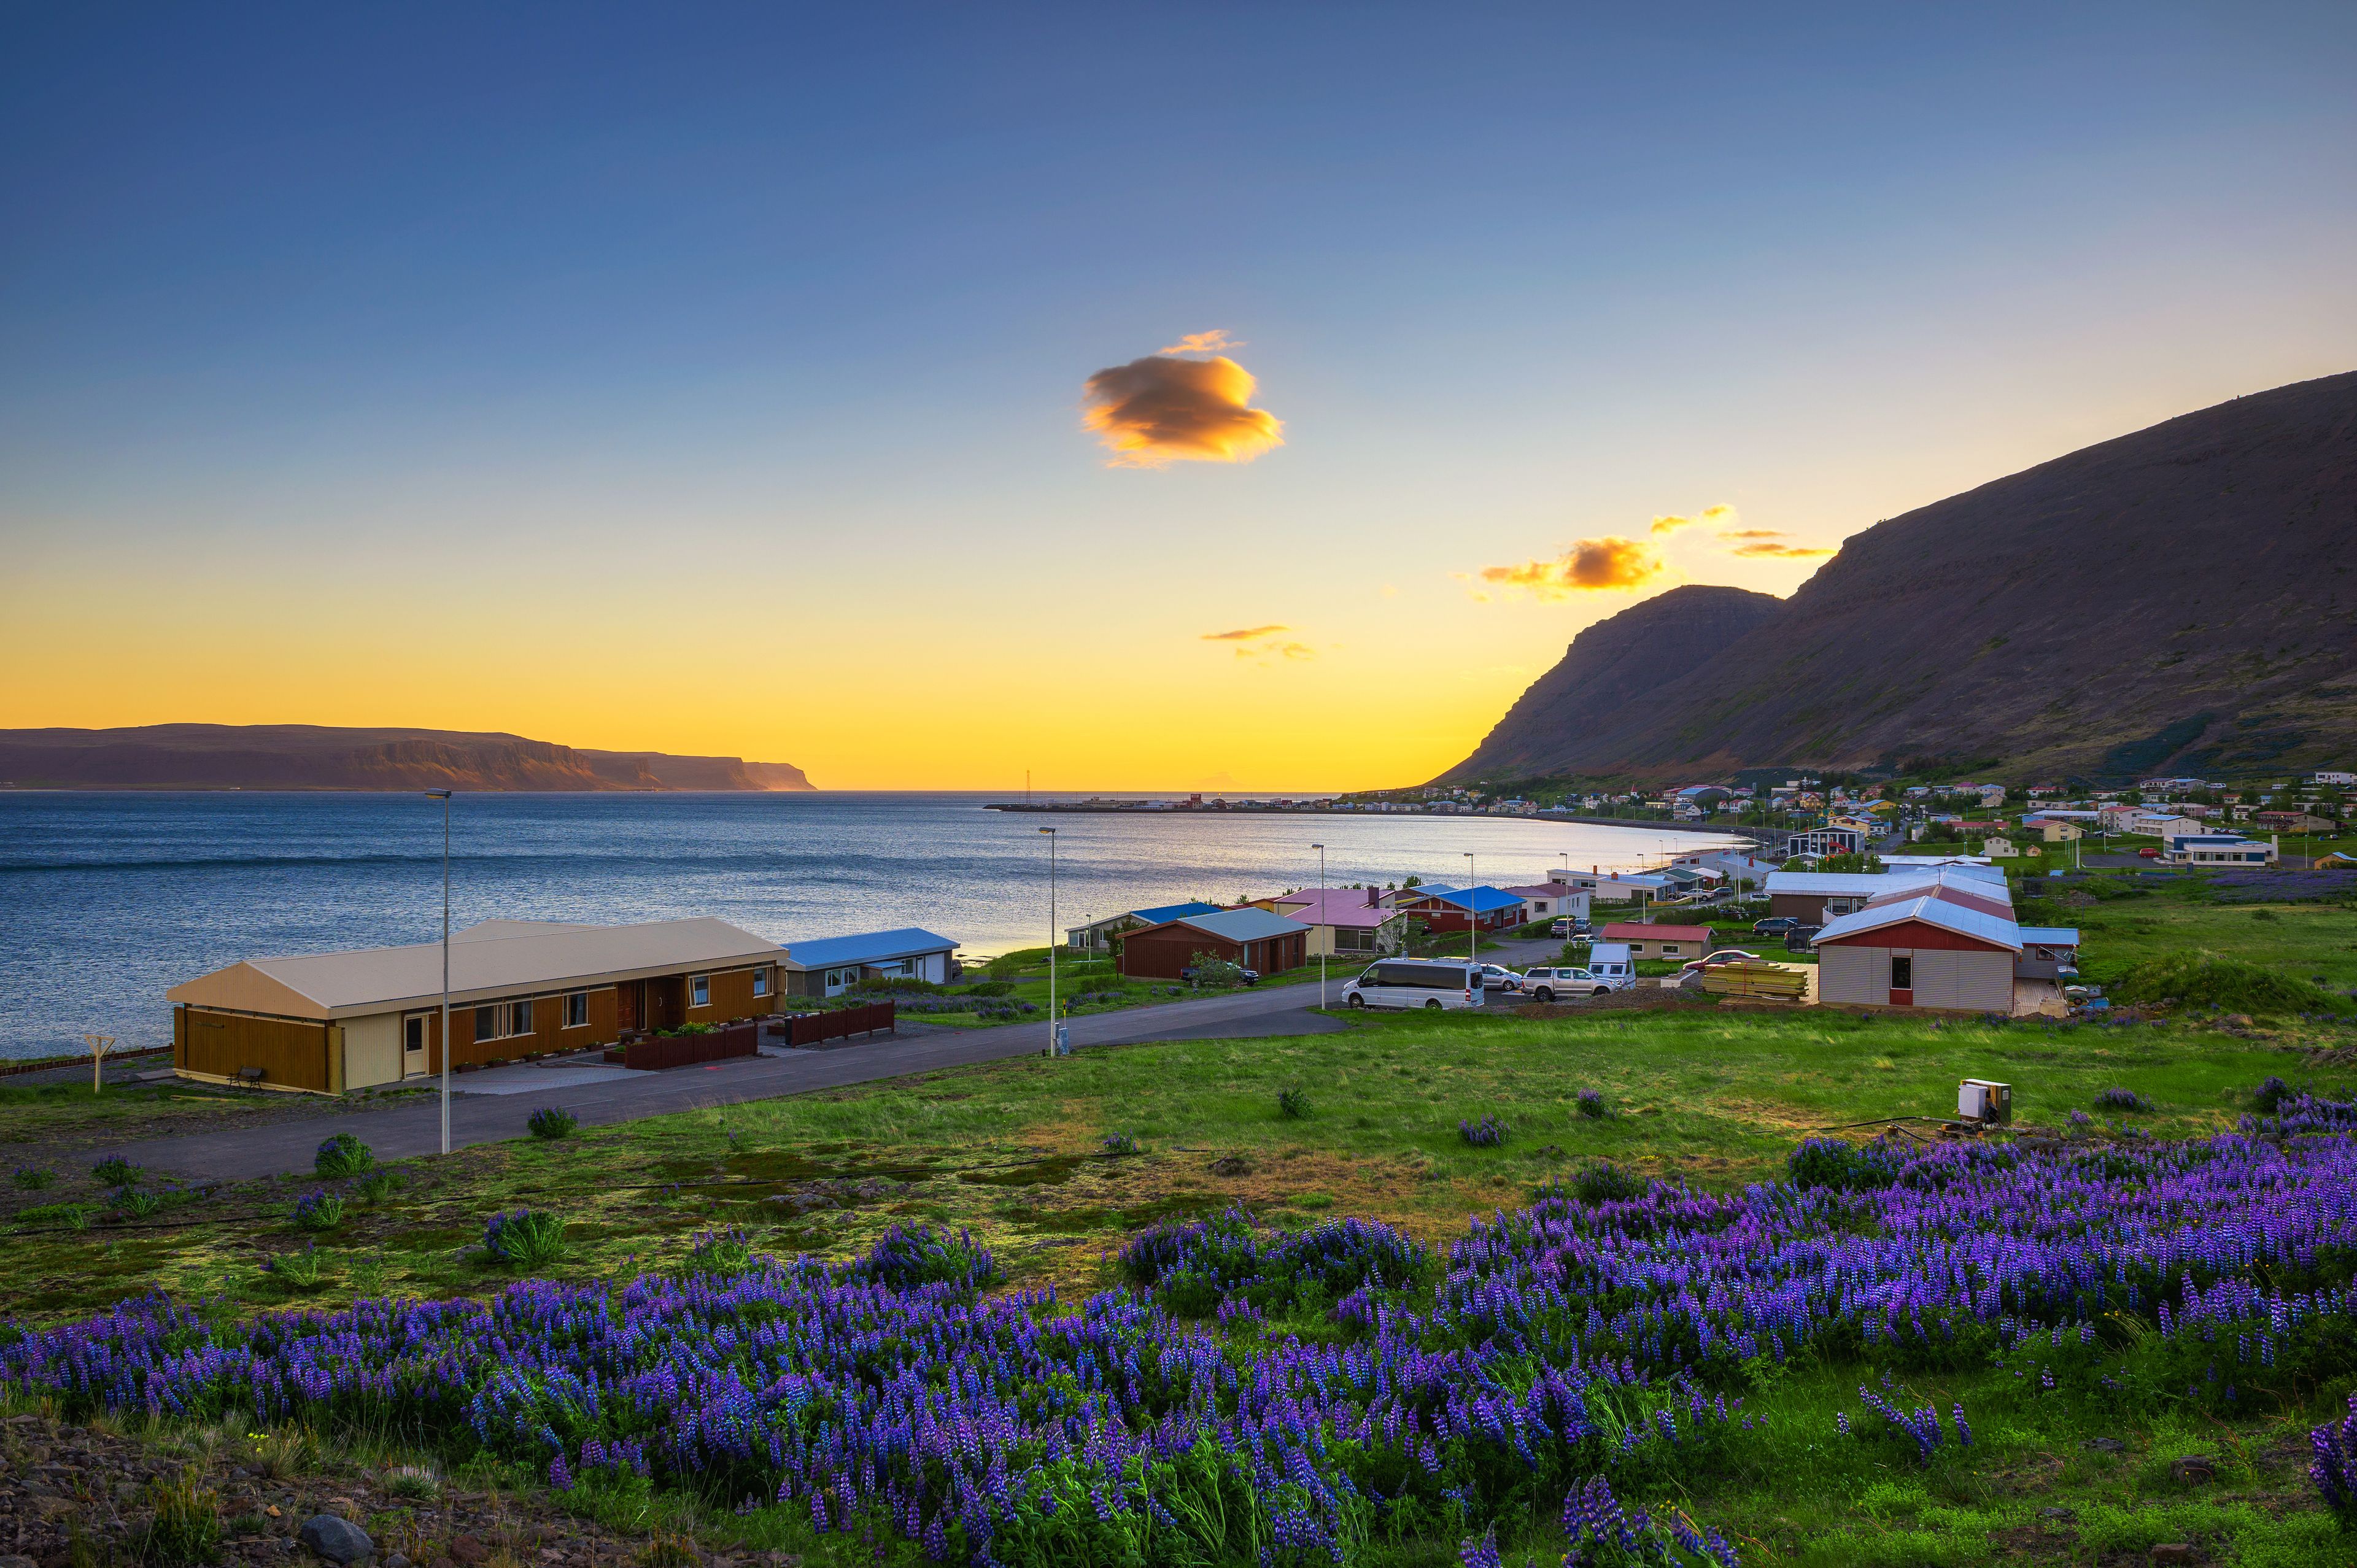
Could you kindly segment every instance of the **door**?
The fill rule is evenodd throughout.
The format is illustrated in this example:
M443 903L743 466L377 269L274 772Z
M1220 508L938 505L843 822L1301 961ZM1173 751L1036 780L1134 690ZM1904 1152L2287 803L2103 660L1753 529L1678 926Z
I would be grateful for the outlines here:
M634 1030L640 1027L640 1020L643 1015L644 981L620 983L617 986L617 1031Z
M403 1053L401 1072L404 1078L422 1076L427 1074L427 1045L429 1036L430 1015L412 1014L404 1017L403 1023Z
M1911 953L1893 953L1889 959L1890 969L1889 993L1889 1004L1894 1006L1910 1006L1914 1004L1913 987L1913 957Z

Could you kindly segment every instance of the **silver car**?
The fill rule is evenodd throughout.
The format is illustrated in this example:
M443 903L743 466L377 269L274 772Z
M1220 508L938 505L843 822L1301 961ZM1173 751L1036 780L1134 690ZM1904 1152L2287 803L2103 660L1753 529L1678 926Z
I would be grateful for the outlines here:
M1527 969L1521 977L1521 991L1541 1003L1551 1003L1558 996L1593 997L1619 989L1625 983L1591 973L1587 968L1552 967Z

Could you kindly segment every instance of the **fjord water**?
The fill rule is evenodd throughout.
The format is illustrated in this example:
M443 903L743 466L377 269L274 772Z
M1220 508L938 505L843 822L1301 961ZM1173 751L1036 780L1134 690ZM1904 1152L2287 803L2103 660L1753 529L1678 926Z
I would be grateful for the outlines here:
M1499 818L1217 813L1026 814L983 810L1004 794L826 792L811 794L492 794L459 797L453 813L451 878L454 927L492 918L617 922L710 915L782 941L890 927L924 926L982 955L1049 940L1048 841L1039 827L1057 829L1057 925L1072 926L1124 909L1198 897L1222 902L1315 884L1321 841L1329 882L1462 881L1469 850L1478 879L1500 885L1542 881L1550 866L1634 866L1671 850L1727 842L1706 835ZM440 803L406 794L0 792L0 1056L34 1057L76 1049L85 1030L117 1035L124 1049L169 1042L168 986L241 959L434 940L440 935L443 833Z

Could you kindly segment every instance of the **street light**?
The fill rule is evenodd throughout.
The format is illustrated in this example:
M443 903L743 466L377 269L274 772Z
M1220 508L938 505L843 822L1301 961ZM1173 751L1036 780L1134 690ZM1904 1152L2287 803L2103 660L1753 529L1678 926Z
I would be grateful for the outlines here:
M1478 919L1473 891L1474 875L1474 853L1463 852L1468 863L1468 874L1466 892L1466 905L1469 928L1469 958L1478 964Z
M1327 905L1326 891L1326 877L1324 861L1325 846L1320 843L1309 846L1318 852L1320 897L1318 903L1318 922L1326 926L1329 932L1329 949L1332 947L1334 929ZM1327 1007L1327 950L1320 950L1320 1009Z
M1050 865L1049 891L1050 895L1049 991L1049 1015L1050 1034L1048 1055L1057 1055L1058 1040L1057 989L1056 866L1057 830L1040 826L1037 831L1049 839Z
M450 950L450 839L452 790L425 790L426 797L439 799L445 805L444 902L442 948L442 993L440 1015L440 1151L446 1155L451 1153L449 1090L451 1040L449 991Z

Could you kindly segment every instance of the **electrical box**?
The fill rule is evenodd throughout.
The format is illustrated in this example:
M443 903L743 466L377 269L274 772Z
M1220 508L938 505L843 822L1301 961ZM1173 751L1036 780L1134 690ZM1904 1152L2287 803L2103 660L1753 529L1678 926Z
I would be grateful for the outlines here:
M2007 1083L1967 1079L1960 1081L1957 1109L1959 1119L1986 1125L2009 1125L2011 1118L2011 1089Z

